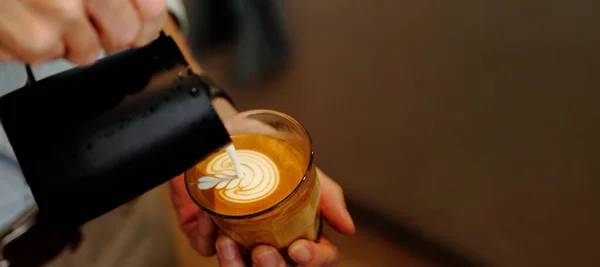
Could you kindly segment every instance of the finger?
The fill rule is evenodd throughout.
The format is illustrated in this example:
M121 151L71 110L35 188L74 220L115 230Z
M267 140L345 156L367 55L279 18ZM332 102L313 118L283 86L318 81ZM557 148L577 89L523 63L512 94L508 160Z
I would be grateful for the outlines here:
M320 209L322 215L328 223L342 234L351 235L355 233L355 226L352 218L347 209L344 197L343 190L339 184L338 184L325 174L319 169L316 170L320 181L321 191Z
M112 48L127 48L131 46L137 37L141 27L140 19L135 8L129 0L88 0L85 7L95 23L100 35L100 40L104 46Z
M268 246L261 245L257 247L252 251L252 257L254 264L258 267L285 267L286 263L284 259L276 249L272 247Z
M328 240L323 236L318 243L311 242L306 240L300 240L296 241L287 249L290 256L295 262L301 266L335 266L339 264L340 255L338 249Z
M42 15L28 7L19 1L1 1L0 12L0 16L3 20L0 24L0 44L7 50L9 54L27 63L34 64L62 57L64 50L60 34L60 26L56 22L45 19Z
M172 179L169 183L172 201L176 212L178 220L185 234L189 236L190 235L197 231L197 216L201 209L196 205L192 201L187 194L184 178L182 174Z
M201 255L206 256L210 256L215 254L215 243L217 236L217 228L211 218L209 214L201 210L198 214L197 230L196 245L196 249Z
M139 47L144 46L152 41L158 37L159 32L163 27L165 23L167 17L166 6L166 0L133 0L135 8L137 8L138 14L142 22L140 31L136 39L133 44L134 46Z
M183 231L188 238L192 247L200 254L204 256L212 256L215 252L214 246L217 233L217 229L214 223L208 214L198 208L189 197L186 190L183 175L179 175L170 181L169 184L174 208L177 214L177 217Z
M66 26L64 39L66 46L66 58L73 63L79 65L89 65L95 62L99 57L101 46L98 37L94 28L86 17L81 18L71 22Z
M216 242L216 246L219 264L219 266L224 267L243 267L245 266L238 246L232 239L225 235L223 235L218 238Z

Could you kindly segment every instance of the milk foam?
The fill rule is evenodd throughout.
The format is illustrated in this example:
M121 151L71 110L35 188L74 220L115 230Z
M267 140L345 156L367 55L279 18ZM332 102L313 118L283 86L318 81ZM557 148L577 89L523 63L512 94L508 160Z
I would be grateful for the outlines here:
M239 159L237 155L236 150L233 144L231 144L226 147L226 151L233 163L233 166L236 172L237 177L240 178L241 178L241 165Z
M278 185L280 180L280 175L276 164L267 156L261 153L251 150L234 150L234 153L222 153L216 156L207 164L205 173L211 176L206 176L199 178L198 188L202 190L210 189L214 187L218 194L225 200L236 203L248 203L257 201L265 198L274 192ZM235 155L233 158L239 159L239 163L234 163L229 155Z

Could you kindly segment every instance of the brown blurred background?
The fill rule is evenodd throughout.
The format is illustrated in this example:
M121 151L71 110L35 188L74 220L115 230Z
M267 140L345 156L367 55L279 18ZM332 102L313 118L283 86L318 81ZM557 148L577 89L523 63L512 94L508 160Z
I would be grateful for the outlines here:
M463 266L467 265L496 266L599 266L600 214L600 129L599 82L600 58L600 1L409 1L387 0L356 1L328 0L287 1L291 29L296 47L291 71L267 86L260 88L231 88L232 95L242 109L271 108L291 114L304 123L314 139L318 165L343 185L359 222L359 234L352 238L336 237L344 255L343 266ZM116 238L126 231L143 231L145 238L117 248L105 248L132 257L144 258L156 264L125 264L126 260L113 256L108 266L168 266L179 259L180 266L206 266L203 259L195 258L173 226L161 188L139 200L127 214L142 214L138 223L124 224L122 232L102 234ZM92 254L108 255L94 247Z

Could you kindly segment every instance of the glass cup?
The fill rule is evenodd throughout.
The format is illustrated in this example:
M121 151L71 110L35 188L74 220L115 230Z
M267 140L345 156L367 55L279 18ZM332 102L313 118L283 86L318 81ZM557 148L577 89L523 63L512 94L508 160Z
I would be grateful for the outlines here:
M238 114L226 122L227 127L241 163L241 172L237 174L227 153L223 150L217 152L187 171L185 177L187 190L194 202L211 215L214 221L223 232L249 250L258 245L269 245L275 247L285 256L287 247L295 240L304 239L315 241L319 238L321 230L321 222L319 210L320 187L314 162L314 156L310 136L301 124L290 116L279 112L267 110L252 110Z

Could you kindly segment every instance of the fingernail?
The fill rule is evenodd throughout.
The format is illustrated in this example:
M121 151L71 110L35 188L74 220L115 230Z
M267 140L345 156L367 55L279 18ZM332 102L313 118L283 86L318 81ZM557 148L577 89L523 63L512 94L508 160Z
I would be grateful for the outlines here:
M236 248L234 242L229 239L220 239L217 244L217 249L220 256L222 258L227 261L231 261L235 259L236 255Z
M268 250L266 250L266 251L256 256L255 263L257 265L263 267L275 267L277 262L277 260L275 256L272 251Z
M311 260L311 257L309 249L306 246L302 245L295 245L297 246L292 246L290 250L290 255L296 262L301 263L307 262Z

